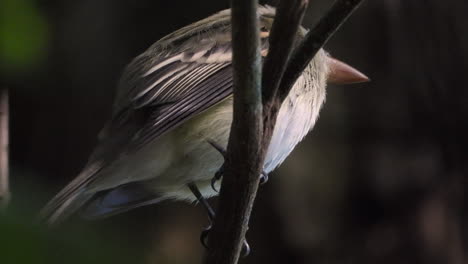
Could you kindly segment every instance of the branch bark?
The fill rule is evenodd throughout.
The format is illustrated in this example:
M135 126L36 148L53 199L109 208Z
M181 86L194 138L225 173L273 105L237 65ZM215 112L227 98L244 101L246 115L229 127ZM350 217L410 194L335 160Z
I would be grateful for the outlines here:
M297 39L296 34L302 21L303 17L308 5L308 0L295 0L287 1L283 0L279 4L273 25L269 40L269 52L265 60L263 67L263 76L262 83L264 131L262 142L263 150L262 155L266 155L274 129L278 112L284 99L277 96L280 84L288 64L288 61L294 47L295 42Z
M263 104L267 104L274 99L291 53L293 49L293 45L296 40L296 32L300 25L308 5L308 0L294 0L292 1L281 1L279 4L269 39L269 53L265 59L265 62L263 66L262 93L263 97Z
M308 4L308 0L282 0L278 7L270 38L270 48L263 67L263 78L261 79L261 64L259 48L259 35L256 0L231 0L232 19L234 98L234 113L225 163L225 169L220 194L218 209L209 241L210 251L207 256L206 264L232 264L237 263L248 226L250 216L265 158L275 125L278 110L298 77L319 50L362 0L338 0L327 14L309 34L294 52L291 59L289 58L296 39L296 34Z
M289 62L283 78L281 81L279 95L282 101L286 98L295 82L316 54L326 43L337 30L359 6L364 0L336 0L333 5L323 18L319 20L318 24L314 26L295 50Z
M220 192L219 204L217 213L209 239L209 245L210 249L205 263L237 263L247 228L251 210L256 193L261 169L263 162L260 152L262 133L263 129L262 124L261 77L261 58L259 44L259 34L257 14L258 1L254 0L231 0L231 13L233 48L234 112L232 126L228 143L224 174Z
M8 148L9 140L9 101L8 90L4 89L0 91L0 210L4 209L8 204L10 196L9 187L9 152Z

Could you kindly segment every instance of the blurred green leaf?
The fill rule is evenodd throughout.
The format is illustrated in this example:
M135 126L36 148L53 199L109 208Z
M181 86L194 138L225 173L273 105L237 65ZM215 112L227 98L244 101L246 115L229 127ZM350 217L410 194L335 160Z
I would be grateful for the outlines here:
M23 70L33 65L43 58L46 52L48 36L48 26L44 18L38 10L33 1L27 0L0 0L0 69L7 72Z
M132 249L120 247L110 240L106 240L79 228L48 228L36 224L32 224L31 218L18 215L2 215L0 218L0 263L9 264L60 264L64 263L73 264L93 264L112 263L114 264L141 263L140 257L136 257Z

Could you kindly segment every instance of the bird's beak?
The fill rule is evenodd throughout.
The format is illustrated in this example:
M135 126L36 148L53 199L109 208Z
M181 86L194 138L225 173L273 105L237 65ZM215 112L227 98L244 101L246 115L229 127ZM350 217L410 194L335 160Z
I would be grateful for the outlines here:
M357 83L368 82L371 80L367 76L362 73L354 68L343 62L329 56L328 60L330 72L328 78L328 82L332 84L350 84Z

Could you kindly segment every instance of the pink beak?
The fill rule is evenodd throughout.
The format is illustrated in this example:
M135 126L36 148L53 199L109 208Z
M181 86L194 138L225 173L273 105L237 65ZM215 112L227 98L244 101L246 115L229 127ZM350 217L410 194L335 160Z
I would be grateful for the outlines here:
M370 80L368 77L359 71L345 63L329 56L329 65L330 71L328 79L328 82L334 84L351 84L356 83L369 82Z

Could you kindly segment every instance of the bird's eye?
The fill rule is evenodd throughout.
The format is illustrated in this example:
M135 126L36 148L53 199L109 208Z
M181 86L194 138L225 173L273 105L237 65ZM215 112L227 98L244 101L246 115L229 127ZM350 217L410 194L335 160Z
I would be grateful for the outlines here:
M264 26L260 28L260 31L263 32L268 32L268 29Z

